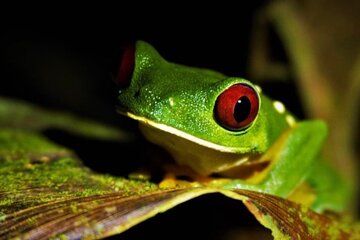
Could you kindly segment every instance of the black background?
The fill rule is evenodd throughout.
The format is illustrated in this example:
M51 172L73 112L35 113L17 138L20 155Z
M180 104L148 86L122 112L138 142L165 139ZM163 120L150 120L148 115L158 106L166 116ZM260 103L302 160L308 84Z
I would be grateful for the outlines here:
M130 145L121 146L117 143L84 139L57 131L45 132L51 139L75 150L88 166L95 171L120 175L124 173L121 169L124 163L117 160L128 154L140 162L145 158L143 148L148 148L147 144L137 132L136 123L116 114L115 109L117 89L112 80L121 59L122 47L128 43L139 39L147 41L153 45L166 60L188 65L209 68L234 76L248 77L247 66L254 14L265 1L250 1L234 7L233 12L227 12L231 7L225 10L219 9L212 11L201 9L196 10L186 6L179 9L180 3L170 3L168 10L142 13L147 7L140 5L132 9L116 6L114 11L92 12L83 17L72 13L71 18L64 12L49 19L51 12L38 23L27 24L25 19L22 24L2 24L0 44L0 68L1 80L0 95L21 99L49 108L73 113L109 124L120 126L137 133L136 141ZM200 236L205 239L225 239L227 233L237 226L250 227L259 226L250 214L238 202L215 195L203 197L184 204L139 225L121 235L121 239L148 237L180 239L187 237ZM270 95L284 102L293 112L302 117L301 107L298 102L296 89L291 81L286 83L276 83L265 89ZM129 168L136 168L132 162ZM81 13L87 12L84 8Z
M98 13L91 18L88 14L85 19L77 19L72 15L68 18L65 12L61 19L55 17L48 19L44 18L42 23L22 24L2 24L0 43L1 83L0 94L7 96L24 99L50 108L68 111L87 116L104 121L118 124L114 109L118 90L112 80L121 59L122 47L129 43L139 39L144 40L152 44L160 53L167 60L187 65L209 68L220 71L228 75L248 78L247 66L254 14L266 1L251 1L236 7L236 11L228 14L219 8L218 11L180 9L176 11L177 6L175 2L170 11L139 13L137 8L124 9L119 6L117 15L107 16L102 16ZM269 90L269 94L292 105L295 97L283 88L288 86L284 84ZM289 108L300 114L298 106ZM290 95L292 99L286 100ZM58 23L64 20L63 24Z

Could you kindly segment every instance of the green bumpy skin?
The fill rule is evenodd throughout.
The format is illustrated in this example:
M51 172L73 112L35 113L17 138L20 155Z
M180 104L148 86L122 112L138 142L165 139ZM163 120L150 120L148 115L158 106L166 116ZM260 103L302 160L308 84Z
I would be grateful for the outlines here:
M220 187L250 189L290 198L298 193L298 189L307 189L301 196L311 196L308 204L318 211L328 210L341 211L345 209L351 196L349 187L334 170L329 167L318 155L328 132L325 123L319 120L303 121L297 122L281 103L273 100L262 94L260 88L247 80L236 77L229 77L212 70L190 67L168 62L162 58L152 46L142 41L137 41L134 47L134 60L126 60L134 65L127 69L132 69L127 84L120 89L119 100L119 112L139 121L141 129L147 139L162 146L170 152L178 164L187 166L199 175L208 176L212 174L217 174L234 179L224 184ZM219 95L235 84L246 84L257 92L259 100L259 109L255 118L247 128L234 131L223 127L216 118L214 110ZM302 198L296 201L303 202Z

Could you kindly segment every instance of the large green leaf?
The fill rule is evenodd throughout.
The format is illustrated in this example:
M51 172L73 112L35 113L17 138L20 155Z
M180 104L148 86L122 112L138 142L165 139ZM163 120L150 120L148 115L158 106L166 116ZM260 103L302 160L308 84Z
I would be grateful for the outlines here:
M305 207L284 199L269 195L246 190L228 190L204 186L200 184L181 184L166 188L162 188L158 184L142 180L132 180L127 178L95 173L83 164L73 151L53 143L32 128L20 127L12 128L8 126L0 129L0 239L47 239L51 238L70 239L77 239L81 238L94 239L102 238L123 232L137 224L168 210L184 202L205 194L219 193L242 202L263 226L270 229L275 239L360 239L360 229L359 225L338 216L321 214L316 213ZM46 111L41 110L42 117L46 118ZM89 131L97 124L91 123ZM11 102L0 102L3 106ZM58 113L57 118L61 119L62 115ZM108 127L102 126L105 133ZM45 123L40 129L47 128ZM73 117L73 121L81 121ZM18 118L19 122L27 122ZM109 131L111 137L115 133ZM106 138L106 134L102 134L102 138ZM71 130L70 126L64 129Z

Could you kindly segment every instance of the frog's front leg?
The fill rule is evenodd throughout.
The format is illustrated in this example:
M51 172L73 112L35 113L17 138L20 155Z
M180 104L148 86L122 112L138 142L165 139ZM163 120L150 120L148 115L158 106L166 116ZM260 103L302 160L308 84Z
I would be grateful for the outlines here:
M268 151L261 156L260 161L268 160L270 163L267 168L260 172L255 174L247 180L236 180L224 186L230 188L238 188L255 190L283 197L288 197L297 187L301 185L311 171L312 165L319 153L327 134L327 127L322 121L318 121L304 121L299 123L285 131L269 149Z

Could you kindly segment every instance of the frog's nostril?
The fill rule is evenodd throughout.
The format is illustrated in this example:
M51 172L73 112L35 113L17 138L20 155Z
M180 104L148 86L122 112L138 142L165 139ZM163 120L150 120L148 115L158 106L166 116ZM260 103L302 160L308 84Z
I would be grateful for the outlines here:
M135 62L135 45L131 44L124 49L124 51L120 65L117 76L114 81L121 88L125 88L129 86L130 84L134 68Z
M140 90L137 90L134 95L135 99L136 98L140 96Z

